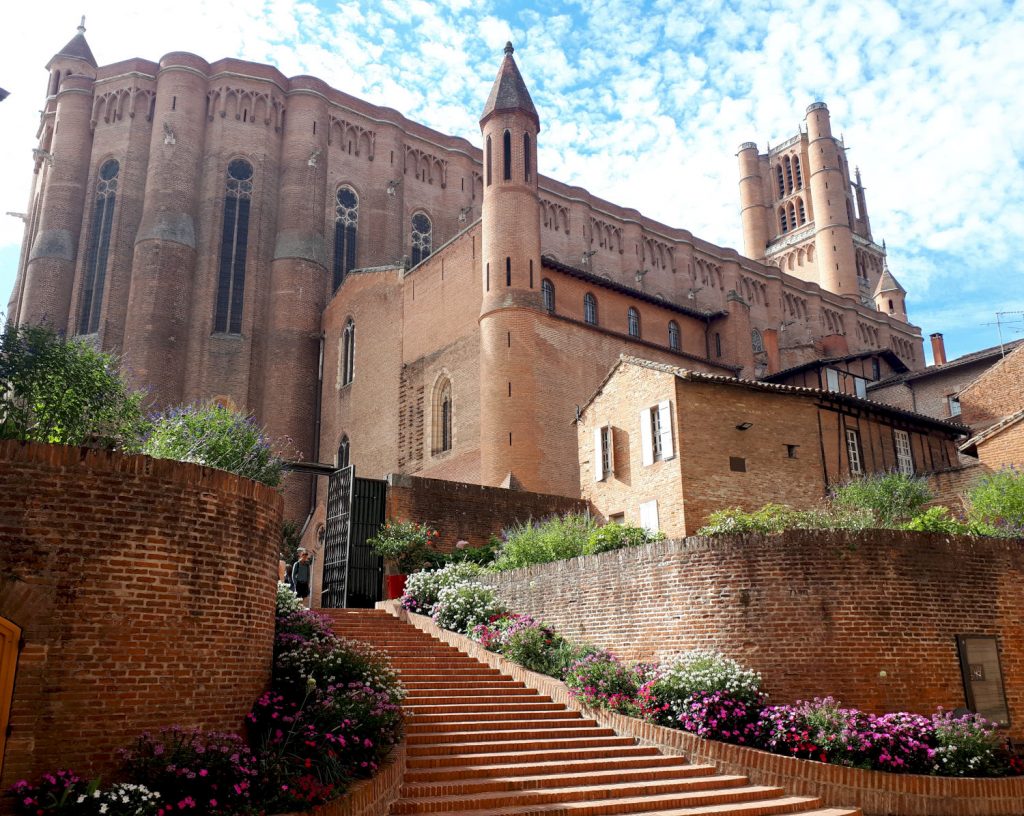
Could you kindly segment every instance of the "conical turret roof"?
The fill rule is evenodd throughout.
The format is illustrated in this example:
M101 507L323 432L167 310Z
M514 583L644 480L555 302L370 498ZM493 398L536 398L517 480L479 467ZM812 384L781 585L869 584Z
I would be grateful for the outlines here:
M53 62L59 58L68 58L79 59L84 61L94 68L98 67L92 51L85 38L85 34L84 17L82 23L78 28L78 33L62 48L58 51L46 66L49 69Z
M513 57L514 49L510 41L504 48L505 56L493 85L480 120L481 127L491 115L500 112L520 111L530 116L539 131L540 127L539 117L523 78Z
M906 295L906 290L902 287L892 274L888 267L887 260L883 264L883 270L878 284L874 293L876 296L885 293L895 291Z

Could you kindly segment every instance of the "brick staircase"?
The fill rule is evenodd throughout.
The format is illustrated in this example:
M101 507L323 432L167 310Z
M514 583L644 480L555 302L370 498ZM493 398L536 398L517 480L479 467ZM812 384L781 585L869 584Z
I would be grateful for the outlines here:
M329 610L335 632L344 637L365 641L388 653L407 689L407 768L400 799L393 804L391 814L453 813L462 816L552 814L595 816L610 814L757 816L796 814L803 816L857 816L857 809L825 808L817 797L789 796L779 787L752 785L746 777L718 773L713 766L688 763L684 757L664 755L593 721L381 610Z

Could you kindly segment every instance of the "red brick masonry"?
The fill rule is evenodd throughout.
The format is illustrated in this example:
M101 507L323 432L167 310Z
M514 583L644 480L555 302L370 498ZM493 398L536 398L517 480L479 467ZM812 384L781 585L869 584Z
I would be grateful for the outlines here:
M510 609L531 614L572 638L593 642L631 660L661 659L697 647L715 648L762 673L765 688L778 703L832 694L846 704L875 712L906 710L930 713L938 705L951 709L966 704L955 637L962 634L997 635L1013 736L1024 732L1024 542L889 531L862 532L794 531L783 535L684 539L553 563L487 576Z
M818 795L831 807L861 807L865 816L1020 816L1024 799L1024 778L969 779L890 774L829 765L771 754L763 751L701 739L689 733L657 726L610 712L583 708L577 704L563 683L552 678L529 671L485 649L468 638L439 628L427 617L405 613L394 601L384 605L395 615L406 619L415 626L540 691L558 702L580 711L619 732L637 737L642 743L656 745L666 753L684 754L693 762L714 763L720 772L747 775L753 784L783 786L789 794Z
M276 490L227 473L190 464L86 449L0 441L0 614L23 628L24 645L17 668L9 737L0 786L58 767L71 767L84 774L109 773L116 765L115 750L128 744L143 730L174 724L237 731L247 710L269 681L274 623L273 617L282 499Z

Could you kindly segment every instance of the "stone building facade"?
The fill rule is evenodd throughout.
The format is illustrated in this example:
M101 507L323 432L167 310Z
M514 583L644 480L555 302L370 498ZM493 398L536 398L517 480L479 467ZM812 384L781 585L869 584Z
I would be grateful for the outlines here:
M741 181L749 258L540 174L536 159L542 124L508 47L481 122L483 147L431 130L390 109L368 104L309 76L286 78L275 68L228 58L211 63L186 52L99 66L81 31L51 59L21 263L8 313L17 322L44 321L122 355L131 374L160 405L214 398L254 413L275 437L287 436L306 459L352 461L366 477L401 472L572 495L579 493L574 414L622 352L712 372L758 376L826 355L889 348L912 370L924 366L920 333L899 309L878 311L858 282L867 256L876 259L860 190L856 222L836 226L849 212L826 196L806 198L799 235L813 228L815 252L803 249L827 273L797 274L801 264L751 250L750 180ZM800 142L808 156L802 181L816 186L812 154L825 149L821 177L850 188L842 144L831 136L827 108L816 102ZM287 497L290 517L305 516L310 496L296 480ZM764 163L744 146L740 163L756 165L764 188Z

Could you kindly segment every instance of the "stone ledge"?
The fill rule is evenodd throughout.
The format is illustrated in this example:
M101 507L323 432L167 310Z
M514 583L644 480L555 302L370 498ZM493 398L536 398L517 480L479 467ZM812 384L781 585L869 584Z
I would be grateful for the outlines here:
M690 761L716 765L721 772L746 775L754 784L782 786L790 794L819 796L830 807L860 807L865 816L1021 816L1024 800L1024 776L986 779L893 774L826 764L779 755L755 749L702 739L687 732L668 728L604 710L589 709L575 700L564 683L547 676L527 670L484 648L468 637L439 628L429 617L408 613L394 600L377 605L419 629L498 669L555 700L645 744L656 746L667 753L686 756Z

